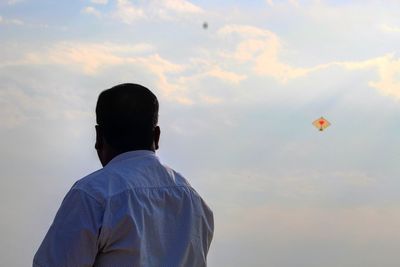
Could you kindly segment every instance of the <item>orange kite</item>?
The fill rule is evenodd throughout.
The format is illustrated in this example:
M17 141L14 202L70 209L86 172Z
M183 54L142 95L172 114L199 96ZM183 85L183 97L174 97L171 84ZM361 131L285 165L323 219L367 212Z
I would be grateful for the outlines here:
M325 119L325 118L322 117L318 119L313 122L312 124L321 131L322 131L331 125L330 122Z

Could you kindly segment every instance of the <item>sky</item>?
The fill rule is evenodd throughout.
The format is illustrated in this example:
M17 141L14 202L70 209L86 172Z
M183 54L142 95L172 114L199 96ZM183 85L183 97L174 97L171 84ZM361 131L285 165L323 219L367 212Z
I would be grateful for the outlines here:
M158 96L160 105L161 144L157 153L162 161L184 175L214 211L215 233L208 257L209 266L290 267L384 267L399 266L398 249L400 245L400 163L400 30L400 1L290 0L213 0L196 1L176 0L75 0L68 1L34 0L0 0L0 177L0 266L30 266L33 256L49 227L64 196L74 182L101 167L94 149L95 105L99 92L120 83L130 82L144 84ZM322 133L311 124L323 115L332 125Z

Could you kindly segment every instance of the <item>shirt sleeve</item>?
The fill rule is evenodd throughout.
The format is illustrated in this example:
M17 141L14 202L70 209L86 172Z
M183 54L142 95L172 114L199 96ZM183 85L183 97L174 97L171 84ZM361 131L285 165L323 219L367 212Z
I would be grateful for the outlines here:
M74 267L93 266L98 250L98 246L99 242L98 238L101 228L104 210L101 204L95 199L82 190L73 188L66 195L59 209L53 222L37 252L33 260L33 267Z

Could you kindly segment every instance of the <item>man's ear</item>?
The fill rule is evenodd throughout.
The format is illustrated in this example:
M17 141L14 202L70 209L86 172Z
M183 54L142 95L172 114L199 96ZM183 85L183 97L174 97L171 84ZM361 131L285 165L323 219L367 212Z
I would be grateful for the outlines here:
M154 146L155 150L158 150L159 148L159 143L161 131L160 132L160 128L161 127L157 126L154 129Z
M97 125L95 126L96 132L96 138L95 149L97 150L101 150L103 147L103 134L101 129L99 125Z

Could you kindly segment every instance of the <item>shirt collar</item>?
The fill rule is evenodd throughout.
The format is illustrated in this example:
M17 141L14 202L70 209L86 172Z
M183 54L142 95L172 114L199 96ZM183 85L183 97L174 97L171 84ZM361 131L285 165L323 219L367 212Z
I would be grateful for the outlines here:
M128 159L138 158L146 156L151 156L155 157L155 152L150 150L133 150L135 151L130 151L123 153L120 154L114 157L107 165L112 164Z

